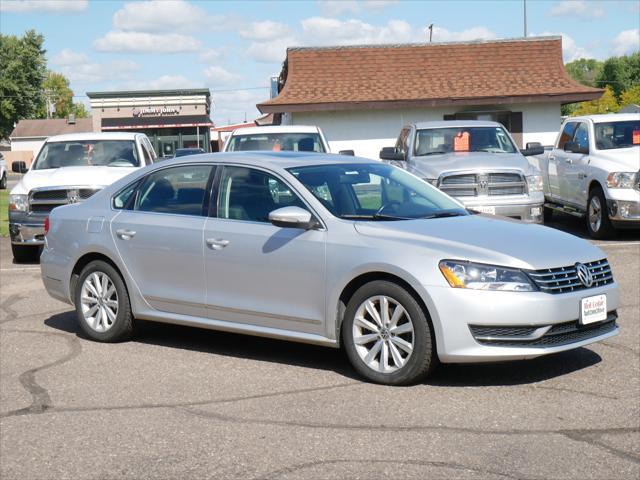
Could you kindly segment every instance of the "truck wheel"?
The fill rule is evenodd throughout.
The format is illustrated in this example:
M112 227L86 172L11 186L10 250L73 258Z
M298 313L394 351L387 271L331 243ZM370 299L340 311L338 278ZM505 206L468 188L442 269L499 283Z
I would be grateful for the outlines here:
M587 228L590 236L595 239L603 239L611 237L615 231L608 216L606 200L602 190L599 186L593 188L589 195L586 218Z
M552 219L553 215L553 209L547 207L543 207L543 219L545 224L550 223Z
M5 172L0 180L0 189L4 189L3 190L7 188L7 176L6 172Z
M388 385L403 385L415 383L427 376L437 363L436 349L429 320L420 305L410 293L399 285L386 281L374 281L359 288L349 301L345 311L342 327L343 346L355 370L370 381Z
M33 263L38 261L41 251L41 247L37 246L26 245L21 245L11 244L12 252L15 263Z

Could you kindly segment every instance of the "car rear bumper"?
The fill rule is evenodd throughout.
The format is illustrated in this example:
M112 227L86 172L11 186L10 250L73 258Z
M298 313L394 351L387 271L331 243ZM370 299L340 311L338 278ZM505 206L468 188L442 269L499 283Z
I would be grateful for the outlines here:
M562 294L466 290L447 287L428 287L431 304L430 311L436 332L438 354L441 361L447 363L485 362L526 359L581 347L618 334L616 310L619 306L619 294L617 284L613 283L602 287L586 289ZM583 326L579 323L581 299L602 294L606 295L608 319Z

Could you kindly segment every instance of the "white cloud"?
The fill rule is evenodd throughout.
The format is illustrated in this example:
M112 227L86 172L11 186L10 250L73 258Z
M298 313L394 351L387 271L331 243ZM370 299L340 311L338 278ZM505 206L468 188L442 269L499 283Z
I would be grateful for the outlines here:
M133 31L154 32L190 32L194 30L214 27L220 24L222 17L210 16L203 10L184 0L153 0L149 1L138 1L127 3L113 15L113 24L116 29Z
M264 90L243 90L232 92L212 92L212 112L211 117L216 125L224 125L230 123L238 123L244 121L246 115L246 120L251 121L261 115L255 105L269 99L269 88L266 86Z
M562 41L563 59L565 63L571 62L583 58L596 58L590 52L583 48L578 46L573 38L565 33L551 32L544 32L540 34L531 34L531 36L553 36L562 35Z
M2 0L0 3L0 11L18 13L41 12L49 12L68 13L84 11L88 5L88 0Z
M200 54L198 58L200 62L205 63L212 63L218 61L223 55L222 49L209 48L205 50Z
M291 30L287 25L280 23L267 20L268 21L254 22L239 31L239 32L242 37L258 41L267 41L281 38L290 34Z
M414 35L411 26L404 20L391 20L384 26L375 26L356 19L343 21L336 19L321 17L312 17L302 21L303 37L306 45L337 45L360 44L401 43L419 40Z
M122 87L128 90L154 90L169 89L192 88L194 87L194 82L181 75L162 75L164 76L149 80L139 80L126 82Z
M593 19L598 18L603 18L606 14L605 10L595 2L591 1L589 2L581 0L562 0L552 7L548 14L555 17L565 16L573 18Z
M66 77L74 84L94 84L103 82L109 80L125 80L131 78L132 73L139 69L139 65L133 61L127 60L118 60L104 63L80 62L74 62L61 64L61 73ZM66 58L74 59L73 55L80 56L83 54L70 53L74 54Z
M93 44L94 48L99 51L110 52L160 53L169 53L190 52L197 51L200 47L200 42L192 37L174 33L160 34L155 34L139 32L116 31L109 31L104 37L96 39Z
M289 47L298 46L299 42L293 37L286 37L284 38L263 42L253 42L246 51L247 55L254 60L264 63L270 63L283 62L286 56L286 49Z
M204 76L208 79L211 84L216 85L232 85L239 81L243 80L243 76L230 72L224 68L220 66L209 66L203 70Z
M76 65L85 63L89 62L88 56L82 53L75 52L69 49L64 49L52 58L52 63L61 66L65 66Z
M622 31L617 35L613 41L613 55L620 56L632 53L636 51L640 50L640 29L631 29Z
M433 31L433 42L449 42L462 41L487 40L496 39L497 35L486 27L480 26L473 27L462 31L451 31L440 27L434 26ZM429 39L428 27L423 30L423 36L419 41L428 41Z
M340 16L344 14L357 14L365 10L381 10L393 4L398 3L398 0L365 0L361 1L353 0L319 0L318 2L320 7L324 14L331 16Z

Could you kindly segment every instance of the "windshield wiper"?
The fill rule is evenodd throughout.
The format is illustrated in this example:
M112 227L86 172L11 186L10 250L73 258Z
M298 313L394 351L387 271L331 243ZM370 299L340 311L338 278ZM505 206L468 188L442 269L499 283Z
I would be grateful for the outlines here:
M339 218L351 220L378 220L382 221L391 220L411 220L415 218L389 215L376 213L372 215L358 215L356 214L352 215L350 214L340 215Z
M467 214L468 213L456 212L440 212L436 213L420 217L422 219L443 218L447 217L466 216Z
M424 154L416 155L417 156L426 156L438 154L445 154L449 152L443 151L431 151L433 152L422 153Z

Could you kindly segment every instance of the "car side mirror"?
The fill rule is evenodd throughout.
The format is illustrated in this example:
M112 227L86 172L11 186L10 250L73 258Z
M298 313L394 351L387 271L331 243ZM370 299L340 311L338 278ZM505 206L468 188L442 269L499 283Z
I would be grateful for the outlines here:
M28 169L25 162L23 161L15 161L13 162L12 163L12 171L16 173L25 174L28 170Z
M288 206L270 212L268 217L270 222L275 226L285 228L296 228L308 230L314 228L319 224L310 212L302 208L294 206Z
M577 142L569 141L564 144L564 151L567 152L583 154L587 154L590 152L589 151L588 147L581 147Z
M340 150L339 153L340 155L353 156L355 155L354 150Z
M383 147L379 154L379 158L383 160L400 161L406 161L404 154L397 151L395 147Z
M521 151L522 155L527 156L540 155L544 153L544 147L538 142L528 142L525 149L521 149Z

